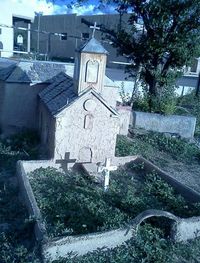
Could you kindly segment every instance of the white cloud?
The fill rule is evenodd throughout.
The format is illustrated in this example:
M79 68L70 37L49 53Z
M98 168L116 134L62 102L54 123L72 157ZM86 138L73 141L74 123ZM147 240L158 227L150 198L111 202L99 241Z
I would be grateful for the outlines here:
M84 5L80 6L73 5L71 11L69 8L68 12L71 13L77 13L79 15L87 15L92 14L94 13L95 5L91 4L87 5L88 6ZM97 13L96 11L95 13Z
M115 8L111 5L103 6L103 5L99 7L98 9L97 4L90 4L88 0L88 3L84 5L78 5L76 4L71 7L73 8L70 8L66 5L64 3L59 5L57 4L53 4L50 2L46 0L4 0L5 2L9 1L16 4L16 5L21 6L23 10L25 10L24 8L25 6L31 10L35 12L42 12L44 16L45 15L58 14L71 14L75 13L78 15L91 15L96 14L113 13Z
M51 3L47 3L47 1L45 0L15 0L11 0L11 2L24 6L25 6L31 9L35 12L43 12L44 15L49 15L54 13L57 6L58 5L54 5Z

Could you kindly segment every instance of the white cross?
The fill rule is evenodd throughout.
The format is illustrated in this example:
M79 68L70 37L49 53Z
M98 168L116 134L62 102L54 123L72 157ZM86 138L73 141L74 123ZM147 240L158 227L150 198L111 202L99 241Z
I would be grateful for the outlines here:
M110 158L106 158L105 163L105 165L103 166L98 167L98 171L99 173L103 173L104 177L104 191L107 191L109 187L110 171L118 170L116 169L119 167L115 166L111 166L110 163L111 162Z
M95 29L100 30L100 27L95 26L97 25L96 21L94 24L94 26L90 26L91 29L93 29L92 38L94 38L95 30L97 30Z

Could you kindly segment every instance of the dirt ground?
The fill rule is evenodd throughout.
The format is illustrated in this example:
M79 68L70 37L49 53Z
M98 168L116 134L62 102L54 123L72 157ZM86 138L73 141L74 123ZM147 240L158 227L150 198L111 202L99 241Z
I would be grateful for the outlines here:
M151 161L155 164L170 175L180 182L193 189L199 192L200 194L200 165L199 163L194 161L195 162L190 163L185 160L185 162L178 161L173 159L168 155L163 153L160 153Z

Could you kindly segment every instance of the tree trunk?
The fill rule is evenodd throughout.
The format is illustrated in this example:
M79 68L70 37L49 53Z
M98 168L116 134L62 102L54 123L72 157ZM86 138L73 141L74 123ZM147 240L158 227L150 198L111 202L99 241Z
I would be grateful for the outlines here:
M148 101L150 112L152 112L153 106L153 98L156 98L157 96L157 87L156 78L148 71L146 71L145 78L145 80L148 85L149 91L148 89L149 95L149 101Z

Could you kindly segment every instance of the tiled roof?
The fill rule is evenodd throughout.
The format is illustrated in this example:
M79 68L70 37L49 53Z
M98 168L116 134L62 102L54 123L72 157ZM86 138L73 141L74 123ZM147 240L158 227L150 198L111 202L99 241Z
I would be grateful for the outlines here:
M60 73L59 75L55 77L53 82L45 89L41 92L40 91L39 96L43 102L47 107L51 114L54 115L56 114L77 98L77 96L74 92L74 90L73 79L65 74L64 73Z
M108 53L108 52L101 44L101 43L94 38L91 38L88 42L84 43L85 44L81 46L78 50L79 52L90 53L109 54Z
M63 72L71 77L73 77L74 71L74 64L70 63L59 63L55 62L37 61L22 61L14 62L10 60L6 60L0 59L0 80L3 80L8 82L33 83L50 83L52 82L52 78L57 75L61 72ZM113 87L117 85L110 79L106 76L105 75L104 81L104 85Z
M6 67L0 67L0 80L4 80L3 81L7 80L14 70L15 70L16 66L17 65L14 64L10 65Z
M19 61L14 64L2 67L1 66L1 59L0 62L0 78L1 80L5 80L8 82L37 83L49 83L52 78L53 77L57 75L61 72L63 72L67 73L67 71L68 65L63 63L50 62L42 61Z
M54 77L53 82L49 86L39 93L39 96L42 101L46 106L50 113L54 116L55 116L74 102L78 99L86 94L86 93L91 92L97 99L101 101L101 103L111 111L114 115L118 115L117 111L113 108L107 104L107 103L96 91L92 89L88 89L79 96L74 92L74 88L73 79L67 75L61 72L58 76Z

